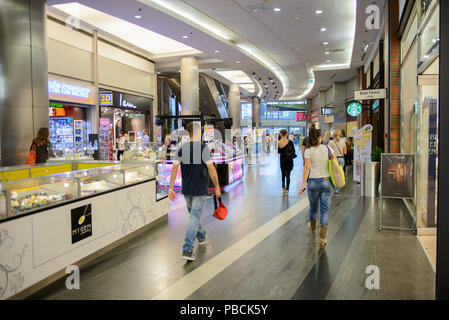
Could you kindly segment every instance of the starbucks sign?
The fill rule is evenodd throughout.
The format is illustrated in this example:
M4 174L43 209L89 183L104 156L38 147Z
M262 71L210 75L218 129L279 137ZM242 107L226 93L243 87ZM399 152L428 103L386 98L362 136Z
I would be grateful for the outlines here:
M351 116L355 117L359 116L362 110L362 107L360 103L358 102L351 102L347 107L347 114Z

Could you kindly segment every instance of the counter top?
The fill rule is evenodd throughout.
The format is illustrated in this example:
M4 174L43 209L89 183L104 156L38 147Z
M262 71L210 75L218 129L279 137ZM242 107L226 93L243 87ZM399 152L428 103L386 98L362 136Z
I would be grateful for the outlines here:
M11 171L28 169L45 167L52 166L67 164L67 162L59 161L54 161L56 162L38 164L32 165L22 165L6 167L0 167L0 172L4 172Z

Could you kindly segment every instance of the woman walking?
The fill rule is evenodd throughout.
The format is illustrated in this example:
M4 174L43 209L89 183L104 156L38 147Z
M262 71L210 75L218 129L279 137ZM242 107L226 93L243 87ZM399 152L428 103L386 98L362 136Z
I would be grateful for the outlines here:
M345 168L345 162L344 158L347 152L346 144L344 140L342 139L341 138L341 134L338 130L334 135L334 139L330 141L329 141L328 145L335 153L339 164L344 168ZM334 191L337 195L339 193L339 189L335 187Z
M294 154L294 146L292 141L288 139L287 132L284 128L280 132L281 138L278 142L278 152L280 155L280 164L282 175L282 187L284 195L288 195L290 183L290 175L293 168L293 162L292 149Z
M331 182L328 166L329 152L333 160L335 155L332 149L326 146L321 144L322 139L320 130L311 127L309 132L308 147L305 152L305 164L303 174L303 182L299 194L303 194L307 186L309 202L310 202L310 220L308 223L308 229L314 234L318 227L318 205L320 210L319 231L320 245L324 247L327 244L326 237L328 229L329 212L334 191L334 188Z

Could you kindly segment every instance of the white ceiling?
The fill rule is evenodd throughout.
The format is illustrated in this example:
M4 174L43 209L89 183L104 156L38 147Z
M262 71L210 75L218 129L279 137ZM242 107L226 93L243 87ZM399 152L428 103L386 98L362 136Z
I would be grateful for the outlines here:
M248 75L256 73L252 80L259 81L262 91L259 95L270 100L278 89L285 99L297 99L306 93L308 98L314 96L319 89L331 85L333 81L345 81L355 76L355 70L364 63L361 58L366 43L374 42L377 36L378 30L367 31L365 25L366 14L364 10L368 4L378 3L382 9L384 1L357 0L357 12L354 5L356 0L163 0L79 0L79 2L167 37L190 48L201 51L200 58L200 69L242 70ZM158 56L155 49L148 49L153 51L153 59L156 63L156 68L161 71L171 71L179 69L179 56L176 52L163 52ZM346 70L319 71L311 72L314 66L326 64L327 58L331 61L327 64L348 65ZM177 13L160 6L161 3L184 5L185 12ZM48 5L71 2L66 0L48 0ZM141 7L143 19L133 18ZM281 12L274 12L273 7L281 7ZM317 9L324 10L323 14L314 14ZM130 37L124 38L137 46ZM326 33L319 30L323 27L327 27ZM354 35L355 22L358 29ZM188 34L187 40L181 37ZM269 78L273 79L274 83L270 83ZM325 55L327 49L331 54ZM365 58L369 55L370 46ZM324 40L330 44L324 45ZM95 25L96 21L89 22Z

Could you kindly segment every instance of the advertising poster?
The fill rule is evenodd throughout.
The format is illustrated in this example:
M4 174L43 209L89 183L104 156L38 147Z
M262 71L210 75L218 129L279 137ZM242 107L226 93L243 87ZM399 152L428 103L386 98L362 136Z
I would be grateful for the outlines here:
M71 227L72 245L88 237L92 236L92 215L91 203L83 206L71 210Z
M415 155L397 154L381 154L381 193L382 197L397 198L405 198L407 199L414 198L414 181L415 159Z
M228 164L228 176L229 174L228 184L230 184L239 179L243 177L243 158L239 159L238 159L229 163Z
M359 129L353 129L354 153L354 181L360 182L361 168L363 162L371 162L372 139L372 135L373 125L368 124Z

